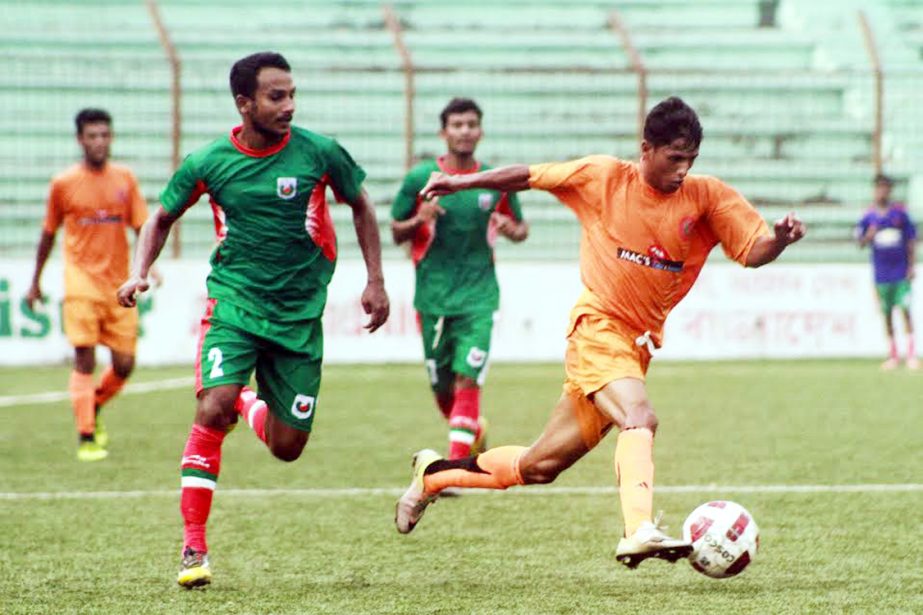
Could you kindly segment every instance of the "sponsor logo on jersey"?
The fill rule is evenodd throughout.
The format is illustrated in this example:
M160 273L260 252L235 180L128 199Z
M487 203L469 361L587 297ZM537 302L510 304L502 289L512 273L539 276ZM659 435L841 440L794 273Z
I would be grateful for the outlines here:
M286 200L294 198L297 192L297 177L279 177L277 180L277 196Z
M483 192L478 195L478 206L482 211L486 211L490 210L493 205L493 195L490 193Z
M301 394L297 394L293 402L291 409L291 414L297 418L303 420L310 418L313 413L315 402L315 397Z
M479 368L483 366L487 357L487 352L476 347L471 347L467 356L466 361L472 368Z
M619 259L655 269L673 272L682 272L684 263L680 261L669 260L664 250L658 246L650 246L648 250L649 254L643 254L624 248L618 248L617 255Z

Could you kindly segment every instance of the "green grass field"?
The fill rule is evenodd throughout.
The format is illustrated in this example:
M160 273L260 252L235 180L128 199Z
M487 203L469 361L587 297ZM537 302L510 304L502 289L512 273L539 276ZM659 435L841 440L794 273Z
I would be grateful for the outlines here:
M648 385L661 422L655 453L658 487L655 503L675 531L694 506L711 499L732 499L749 508L762 529L761 554L741 577L720 581L702 577L683 561L673 566L654 560L631 572L615 562L614 551L622 526L615 491L561 492L560 487L612 487L613 436L550 487L516 488L504 493L473 493L435 503L412 535L401 536L393 529L393 503L408 481L411 452L428 445L444 450L445 426L431 402L422 366L328 366L313 436L302 458L291 465L274 460L243 423L226 441L209 534L214 583L207 590L187 592L174 585L181 539L178 463L193 415L193 392L186 388L120 396L104 411L112 440L109 459L90 465L76 462L72 416L67 401L0 408L0 613L479 613L923 613L923 560L917 542L923 530L923 377L905 372L881 374L871 361L654 364ZM497 365L491 369L482 404L492 421L491 442L527 444L538 434L560 390L561 367ZM64 389L67 368L0 369L0 395L8 396ZM134 383L191 375L189 368L141 369ZM854 490L771 489L799 485L857 486Z

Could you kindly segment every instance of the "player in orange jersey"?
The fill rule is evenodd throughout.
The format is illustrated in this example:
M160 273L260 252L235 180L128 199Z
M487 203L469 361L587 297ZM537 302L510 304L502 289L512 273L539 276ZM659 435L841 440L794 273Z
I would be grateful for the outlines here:
M100 408L120 390L134 367L138 320L137 311L120 309L116 297L116 291L129 272L129 256L126 227L130 226L137 232L147 218L147 207L134 174L126 167L109 162L112 135L111 116L102 109L83 109L76 116L76 137L84 153L83 160L56 176L51 182L42 234L38 245L35 272L26 299L31 310L36 301L45 301L40 285L40 276L52 248L57 230L63 224L65 229L63 322L66 335L75 349L74 368L70 378L69 388L79 436L77 458L82 461L95 461L107 457L108 436L97 415ZM98 384L94 383L95 347L98 343L110 347L112 364L104 371Z
M582 227L580 269L585 288L571 314L565 363L566 378L561 396L542 435L530 447L504 446L460 460L446 460L426 449L414 455L414 478L396 506L397 530L410 533L427 507L445 487L506 488L515 485L548 483L590 451L614 425L619 430L614 461L626 533L616 549L616 558L631 569L650 556L673 562L691 552L690 543L667 536L653 519L653 437L659 422L645 389L645 375L654 349L660 346L663 326L668 313L690 289L712 248L720 243L726 255L746 267L759 267L776 259L786 247L804 237L805 226L793 213L778 221L771 232L758 212L735 190L714 177L687 175L698 154L703 133L696 113L679 98L671 97L658 104L646 118L639 164L599 155L563 163L514 165L469 175L434 174L420 193L425 199L475 187L510 192L534 188L548 191L574 211Z

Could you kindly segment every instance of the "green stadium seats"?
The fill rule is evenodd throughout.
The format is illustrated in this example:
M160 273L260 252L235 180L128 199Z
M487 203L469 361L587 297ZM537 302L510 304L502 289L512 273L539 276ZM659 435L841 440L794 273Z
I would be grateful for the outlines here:
M872 111L871 78L854 17L831 5L780 0L775 27L760 27L761 0L580 0L477 0L454 4L431 0L392 1L415 67L414 155L441 154L445 146L438 137L438 113L451 96L472 96L485 108L485 138L478 155L492 165L566 159L600 152L633 159L637 154L638 79L610 22L614 6L648 68L648 108L667 95L680 95L698 110L706 132L696 171L724 177L770 216L794 207L819 228L810 233L811 248L798 253L848 260L860 259L849 241L852 222L870 196ZM32 253L49 178L77 158L71 118L83 106L106 106L115 117L115 157L134 168L151 203L171 173L170 68L144 5L113 0L40 0L4 5L0 47L9 69L0 74L0 100L8 112L0 120L0 255ZM299 91L297 121L305 127L338 138L370 172L367 184L387 236L388 206L405 172L404 116L405 108L402 63L378 0L268 0L257 9L248 1L160 0L161 14L182 59L183 154L226 132L239 120L226 84L231 61L267 47L282 52L290 60ZM905 70L888 76L888 131L884 145L889 170L903 180L923 147L923 118L918 111L920 72L923 68L923 0L879 0L867 3L866 12L887 37L884 56ZM533 239L519 247L500 246L501 258L574 258L578 234L572 215L545 194L523 195L533 227ZM193 255L211 248L210 208L200 205L185 217L184 250ZM333 209L343 245L356 242L346 207ZM402 254L385 241L388 256Z

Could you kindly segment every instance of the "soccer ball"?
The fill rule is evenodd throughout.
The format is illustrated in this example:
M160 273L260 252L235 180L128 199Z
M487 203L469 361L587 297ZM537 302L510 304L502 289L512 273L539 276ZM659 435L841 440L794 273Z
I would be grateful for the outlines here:
M725 578L735 576L744 570L756 555L759 545L759 530L751 514L739 504L729 501L711 501L696 508L685 520L683 528L684 539L692 543L693 550L689 557L692 567L700 573L713 578Z

